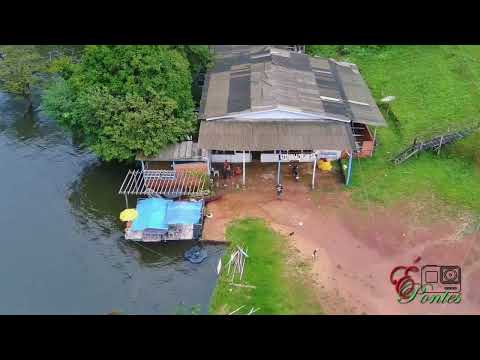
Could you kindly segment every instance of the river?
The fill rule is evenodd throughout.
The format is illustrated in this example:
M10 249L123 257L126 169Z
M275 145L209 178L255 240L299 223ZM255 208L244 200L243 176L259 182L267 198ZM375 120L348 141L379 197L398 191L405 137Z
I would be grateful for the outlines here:
M86 149L72 141L69 135L39 111L24 115L26 101L0 92L0 288L0 314L106 314L115 311L126 314L160 314L191 313L191 307L199 308L200 313L207 313L209 300L216 281L216 265L224 250L222 246L207 246L209 258L198 266L183 260L183 252L192 246L192 242L157 244L146 246L123 240L122 225L118 219L119 212L124 209L124 198L116 193L128 168L120 166L102 163Z

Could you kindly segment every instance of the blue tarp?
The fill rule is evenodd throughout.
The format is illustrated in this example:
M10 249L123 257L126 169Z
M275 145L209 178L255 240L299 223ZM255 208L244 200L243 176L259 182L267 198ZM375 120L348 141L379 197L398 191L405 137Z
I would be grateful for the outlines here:
M138 217L132 222L132 230L137 231L142 231L147 228L156 229L168 229L168 225L179 224L196 224L200 222L201 218L201 212L203 204L203 201L194 202L188 201L175 201L159 198L153 198L140 200L137 205Z
M167 224L196 224L200 222L201 212L203 202L179 201L170 201L167 208L166 219Z

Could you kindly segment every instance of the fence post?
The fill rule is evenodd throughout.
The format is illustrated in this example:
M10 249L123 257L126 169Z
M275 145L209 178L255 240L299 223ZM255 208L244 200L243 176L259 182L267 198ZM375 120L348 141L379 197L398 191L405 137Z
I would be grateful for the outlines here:
M443 138L444 137L442 134L440 141L439 148L438 146L437 157L440 153L441 147L442 146Z

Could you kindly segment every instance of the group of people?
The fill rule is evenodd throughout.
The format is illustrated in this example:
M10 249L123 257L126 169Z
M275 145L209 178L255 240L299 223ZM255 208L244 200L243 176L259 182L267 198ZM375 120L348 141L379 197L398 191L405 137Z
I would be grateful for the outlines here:
M222 178L225 179L229 179L230 177L235 176L241 175L241 170L239 166L237 166L234 168L233 169L231 163L226 160L225 160L223 165L222 174Z

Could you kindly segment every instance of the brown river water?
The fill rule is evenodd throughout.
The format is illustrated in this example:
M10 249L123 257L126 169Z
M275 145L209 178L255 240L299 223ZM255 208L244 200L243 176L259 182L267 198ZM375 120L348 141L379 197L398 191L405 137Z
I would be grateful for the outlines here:
M113 311L129 314L160 314L191 313L191 307L207 312L209 300L216 281L216 265L224 250L223 246L206 246L209 257L201 264L192 264L184 260L183 253L194 244L187 242L143 246L124 240L118 214L124 207L124 198L117 193L128 167L103 163L81 145L74 143L68 135L40 111L24 115L26 102L21 99L0 92L0 314L107 314ZM35 108L40 104L37 96Z

